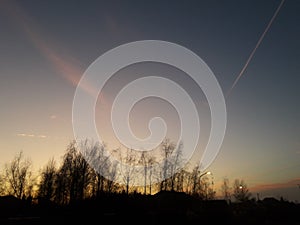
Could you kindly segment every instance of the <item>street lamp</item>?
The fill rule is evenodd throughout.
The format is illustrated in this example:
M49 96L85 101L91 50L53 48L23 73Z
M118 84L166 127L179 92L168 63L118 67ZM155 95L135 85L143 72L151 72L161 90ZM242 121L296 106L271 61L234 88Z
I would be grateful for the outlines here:
M201 180L201 176L202 177L205 175L212 175L212 172L208 171L204 173L199 176L199 180ZM214 185L213 179L213 175L212 178L212 185Z
M204 173L199 175L199 180L201 186L201 178L206 175L212 175L212 172L208 171ZM206 189L202 190L206 192L204 193L206 200L208 196L208 189L207 191L208 185L207 183L204 183L205 188ZM212 185L214 185L214 183L212 179ZM211 177L213 178L213 176Z
M204 173L199 176L199 178L200 178L205 175L208 175L213 174L209 171L208 171Z

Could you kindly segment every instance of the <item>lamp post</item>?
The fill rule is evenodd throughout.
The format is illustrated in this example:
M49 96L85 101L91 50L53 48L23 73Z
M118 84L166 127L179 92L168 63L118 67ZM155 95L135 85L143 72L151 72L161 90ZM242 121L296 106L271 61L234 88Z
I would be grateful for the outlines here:
M208 171L204 173L199 176L199 181L202 179L200 178L206 175L212 175L212 180L213 178L212 172ZM213 179L212 181L212 185L214 185Z
M205 175L208 175L213 174L209 171L208 171L204 173L199 176L199 178L200 178Z
M212 172L208 171L202 174L200 174L199 178L200 186L201 184L201 178L206 175L212 175ZM206 183L205 184L205 191L206 199L208 194L207 192L207 189L208 187ZM214 183L212 179L212 185L214 185ZM213 176L211 177L213 178Z

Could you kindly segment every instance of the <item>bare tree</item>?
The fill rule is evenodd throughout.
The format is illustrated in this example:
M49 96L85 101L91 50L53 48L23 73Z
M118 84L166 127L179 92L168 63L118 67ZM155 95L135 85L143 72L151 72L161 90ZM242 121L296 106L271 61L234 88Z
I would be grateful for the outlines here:
M5 195L6 191L6 185L5 178L1 173L0 176L0 196Z
M77 145L78 144L74 141L69 144L69 145L65 154L63 158L63 162L57 174L56 187L56 199L61 203L66 203L84 199L85 195L89 194L89 186L91 183L93 173L91 168L87 162L85 156L86 153L83 148L80 152Z
M185 168L183 168L180 173L182 177L181 180L182 178L182 191L188 194L189 194L193 193L191 191L191 172L189 171Z
M215 198L216 193L212 186L213 183L209 181L208 177L203 176L205 177L201 178L200 183L200 198L201 198L205 200L211 200Z
M26 197L26 192L30 190L32 186L31 181L31 168L32 162L28 159L24 159L23 153L21 150L14 158L11 162L6 164L5 167L5 181L8 183L9 187L9 192L13 194L16 197L20 199Z
M164 163L162 170L162 180L160 186L160 190L167 190L168 184L168 179L170 171L170 157L172 154L175 148L174 142L173 144L168 138L164 140L161 145L161 150L163 155Z
M229 180L228 178L224 178L223 181L222 185L221 186L221 190L223 197L227 202L231 200L231 189L229 184Z
M88 162L92 165L95 170L94 177L95 175L94 184L94 192L93 196L98 196L105 191L105 176L107 175L109 168L109 157L105 155L105 146L103 145L99 145L97 142L96 144L92 144L88 146L86 144L88 155Z
M49 201L53 200L55 192L55 185L57 172L56 170L55 161L53 158L49 160L47 164L43 170L41 174L41 180L39 184L38 194L38 198L41 200L45 201Z
M245 184L244 180L235 179L233 189L233 195L237 201L241 202L249 200L251 196L251 194L248 188L247 187L246 182Z
M118 174L118 170L117 172L118 167L117 163L111 163L109 167L109 168L106 181L106 192L111 193L115 192L120 188L118 184L115 181L117 180Z
M184 181L186 177L186 171L184 170L180 170L182 171L177 172L174 177L175 189L176 191L183 192L184 190L184 186L185 182Z
M149 158L148 165L149 167L148 171L149 169L148 175L149 173L149 194L151 195L152 193L153 179L155 179L156 176L157 178L157 173L156 169L155 164L157 164L157 162L154 156L152 156Z
M216 194L216 193L213 187L213 178L212 180L206 175L211 175L211 172L209 171L201 173L199 169L200 167L198 163L193 169L191 172L187 172L186 179L187 179L186 183L186 187L187 193L188 193L198 198L203 199L214 199Z
M182 143L180 143L177 149L173 151L173 155L168 158L170 158L169 163L170 187L169 187L171 191L174 191L176 186L180 187L181 185L179 184L180 178L179 168L180 168L182 161L183 163L182 156L182 147L183 147Z
M93 196L98 196L102 193L107 192L111 192L115 190L114 183L117 178L117 172L116 165L111 162L110 156L107 152L105 144L99 144L99 142L94 143L89 141L85 141L83 148L85 149L86 155L85 157L88 163L93 166L92 178L92 182Z
M129 189L131 185L132 187L134 180L134 176L133 176L136 171L135 168L136 163L137 165L137 157L133 149L127 149L125 155L124 159L124 163L122 163L122 166L121 170L123 182L125 183L126 189L126 194L129 194Z
M91 168L88 163L86 159L87 158L89 153L85 147L86 142L82 143L83 145L80 146L80 152L77 145L73 142L69 147L68 153L66 153L70 155L66 157L66 165L71 167L69 168L70 172L71 186L70 201L75 200L82 200L85 196L85 194L87 194L88 187L92 178ZM72 163L70 164L67 163Z
M69 174L67 168L61 166L59 170L57 172L55 182L55 188L54 201L59 204L67 204L69 201L69 181L70 183Z
M189 178L190 180L189 184L190 186L190 193L193 195L197 195L199 193L200 187L200 174L199 165L196 165L193 169L191 173L190 174Z
M155 162L155 157L150 155L148 152L144 152L144 150L141 155L140 162L143 166L144 178L144 194L147 194L147 185L148 187L147 179L149 179L149 189L151 195L152 178L153 174L153 166Z

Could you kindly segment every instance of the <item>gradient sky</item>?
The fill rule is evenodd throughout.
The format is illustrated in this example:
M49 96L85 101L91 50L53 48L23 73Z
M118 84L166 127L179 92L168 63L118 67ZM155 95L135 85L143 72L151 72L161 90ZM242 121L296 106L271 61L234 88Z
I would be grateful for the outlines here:
M115 47L129 42L148 39L161 40L177 43L195 52L204 60L214 73L219 82L224 94L228 93L270 21L281 1L277 0L181 1L37 1L30 0L19 1L1 1L0 2L0 137L0 168L21 150L32 160L36 170L40 168L52 157L60 159L69 143L73 139L72 122L72 103L77 83L88 66L102 54ZM297 185L300 181L300 109L299 105L300 37L300 2L296 0L285 0L277 15L265 35L244 72L225 100L228 114L227 128L223 144L219 154L210 167L217 189L223 178L227 178L233 183L234 179L244 179L254 196L259 192L262 197L270 195L300 201L300 190ZM167 77L177 80L183 87L187 88L197 103L197 108L204 110L199 119L204 128L204 137L208 133L207 104L203 104L203 97L190 81L183 78L179 71L160 65L130 66L121 71L122 78L114 77L104 91L97 118L98 125L105 131L104 138L109 147L115 147L108 120L104 119L113 98L123 85L143 72L149 74L162 73ZM171 106L158 99L141 103L133 110L132 117L136 124L132 129L143 138L147 133L147 121L158 113L166 117L166 121L173 131L177 131L176 114ZM177 137L176 133L170 133L170 137Z

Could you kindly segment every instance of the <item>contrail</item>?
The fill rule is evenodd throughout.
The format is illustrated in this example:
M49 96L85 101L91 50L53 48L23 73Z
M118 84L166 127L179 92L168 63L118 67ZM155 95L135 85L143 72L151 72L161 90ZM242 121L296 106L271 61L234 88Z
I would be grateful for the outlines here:
M248 65L256 51L259 46L264 38L264 37L269 29L274 20L279 12L285 0L282 0L279 5L273 16L268 24L266 28L259 39L256 45L249 56L249 57L246 62L244 66L237 77L229 90L227 94L228 97L229 95L241 77L245 71L248 66Z

